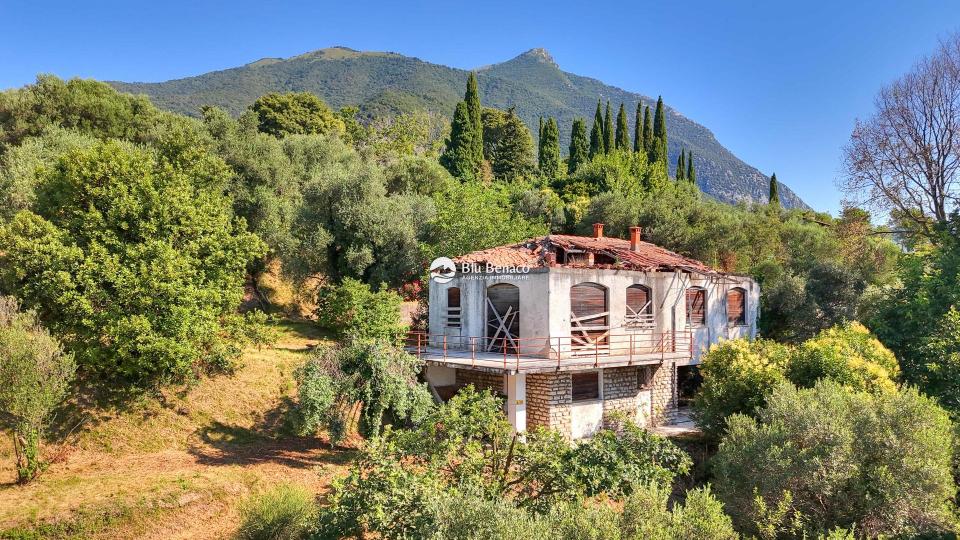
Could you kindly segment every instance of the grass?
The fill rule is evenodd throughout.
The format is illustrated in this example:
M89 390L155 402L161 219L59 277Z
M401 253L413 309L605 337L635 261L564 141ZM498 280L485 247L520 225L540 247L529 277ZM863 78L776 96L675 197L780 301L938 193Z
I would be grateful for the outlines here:
M316 508L313 495L301 487L283 484L279 485L264 493L252 496L241 506L241 513L243 520L236 534L237 540L290 540L300 538L310 526L315 516Z
M309 323L290 321L280 323L280 338L272 347L246 350L236 373L205 379L189 387L170 389L158 397L144 398L122 412L89 410L90 420L81 429L62 462L54 463L37 481L25 486L15 485L10 437L0 437L0 538L218 538L234 534L243 519L240 502L252 494L268 492L275 486L297 485L314 496L322 494L333 477L343 473L353 456L347 451L331 450L322 440L293 436L285 427L285 416L295 394L293 371L325 336Z

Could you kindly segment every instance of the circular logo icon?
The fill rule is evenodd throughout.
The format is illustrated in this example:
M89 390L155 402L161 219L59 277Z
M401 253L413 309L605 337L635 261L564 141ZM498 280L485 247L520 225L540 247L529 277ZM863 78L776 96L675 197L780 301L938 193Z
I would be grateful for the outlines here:
M456 273L455 263L449 258L445 257L439 257L432 262L429 267L431 279L438 283L447 283L452 280Z

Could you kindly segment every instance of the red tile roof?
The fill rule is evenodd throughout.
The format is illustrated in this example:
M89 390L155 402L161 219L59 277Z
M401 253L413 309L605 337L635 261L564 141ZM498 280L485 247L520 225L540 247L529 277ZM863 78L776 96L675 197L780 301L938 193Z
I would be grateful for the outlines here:
M685 257L651 243L640 241L636 251L630 250L630 242L624 239L605 237L598 238L567 235L550 235L528 239L517 244L501 246L466 254L455 259L456 263L473 263L484 264L489 263L500 266L515 265L524 265L532 267L549 267L547 253L556 253L558 248L566 252L573 250L594 254L595 263L592 267L649 271L656 270L678 270L712 274L719 272L699 261ZM589 267L585 262L563 262L562 256L558 258L555 266L579 268ZM598 255L605 256L612 262L606 264L596 260Z

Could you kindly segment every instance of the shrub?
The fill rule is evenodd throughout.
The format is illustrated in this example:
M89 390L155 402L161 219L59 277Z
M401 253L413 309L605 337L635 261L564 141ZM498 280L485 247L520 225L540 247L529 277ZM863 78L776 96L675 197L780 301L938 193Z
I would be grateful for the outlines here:
M422 365L419 360L390 344L383 342L357 342L349 345L325 347L315 352L311 358L295 372L295 377L298 383L298 407L301 433L313 433L320 429L326 429L333 443L343 439L354 420L354 405L360 403L358 431L367 438L378 434L385 419L403 422L420 420L430 409L433 400L425 386L416 379Z
M791 356L787 373L789 378L794 384L804 387L812 387L819 379L828 378L855 390L888 391L897 389L894 380L899 376L899 367L893 353L882 344L861 324L853 322L831 328L804 342Z
M318 292L317 320L320 325L334 332L339 339L350 340L379 339L398 344L407 327L403 324L400 309L402 299L395 293L385 290L374 293L366 283L346 277L340 285L324 285Z
M712 346L703 357L700 367L703 382L693 404L696 418L699 425L707 434L716 437L724 432L727 417L735 413L752 415L764 405L767 395L779 384L785 380L785 370L790 354L790 348L771 341L761 340L752 341L742 340L730 340Z
M942 531L952 526L951 501L955 491L951 471L954 443L950 418L935 402L912 389L881 393L853 392L830 380L821 380L811 389L798 389L787 383L780 385L768 399L757 420L739 414L732 417L713 463L717 492L742 530L752 530L756 495L768 509L776 507L788 491L792 498L792 511L801 514L812 534L825 533L834 528L854 528L865 537L909 535Z
M239 540L292 540L303 538L313 522L316 510L312 495L305 489L290 485L280 485L264 493L250 497L241 507L242 522L235 536Z
M59 342L40 326L33 312L20 312L16 301L11 297L0 297L0 396L0 424L12 432L18 482L24 483L33 479L45 466L41 453L41 441L45 433L45 424L53 410L64 399L75 370L75 365L71 355L64 353Z

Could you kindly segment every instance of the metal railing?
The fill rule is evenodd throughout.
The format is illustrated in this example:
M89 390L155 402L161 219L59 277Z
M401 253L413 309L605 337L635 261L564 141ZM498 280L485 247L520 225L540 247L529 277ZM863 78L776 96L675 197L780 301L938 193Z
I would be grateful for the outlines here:
M600 367L607 363L613 363L630 365L664 360L667 355L685 354L692 358L693 336L690 329L668 332L642 332L619 334L607 334L603 338L592 341L579 335L540 337L496 337L464 336L415 332L408 333L405 344L407 351L424 360L451 363L475 367L495 367L520 371L538 369L573 367Z

